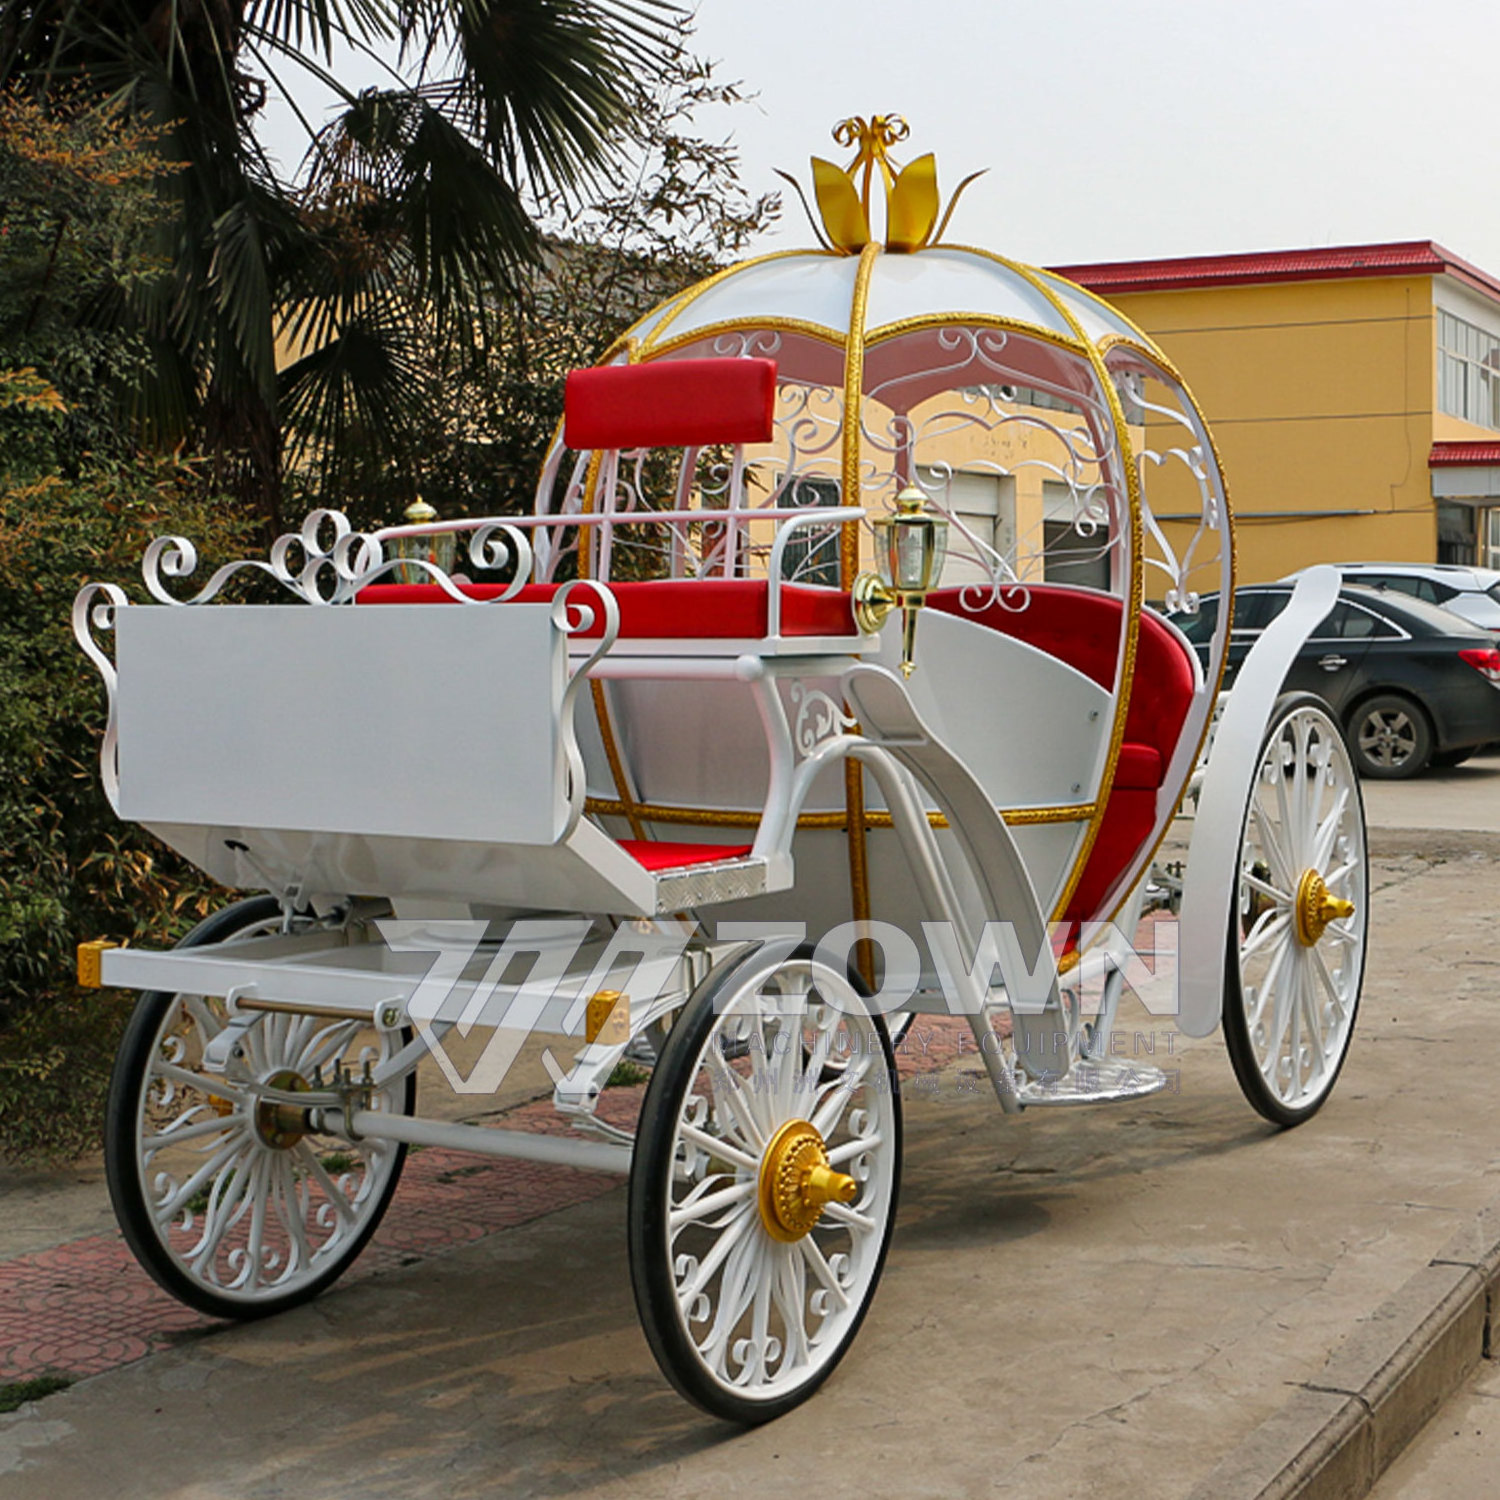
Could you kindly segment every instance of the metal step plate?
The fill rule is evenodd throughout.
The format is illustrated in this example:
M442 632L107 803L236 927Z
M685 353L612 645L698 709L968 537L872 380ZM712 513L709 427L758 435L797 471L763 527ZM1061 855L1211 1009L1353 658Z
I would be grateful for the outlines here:
M1055 1079L1032 1079L1021 1082L1017 1096L1024 1107L1060 1107L1124 1101L1148 1096L1166 1088L1170 1079L1161 1069L1120 1058L1077 1061L1067 1074Z

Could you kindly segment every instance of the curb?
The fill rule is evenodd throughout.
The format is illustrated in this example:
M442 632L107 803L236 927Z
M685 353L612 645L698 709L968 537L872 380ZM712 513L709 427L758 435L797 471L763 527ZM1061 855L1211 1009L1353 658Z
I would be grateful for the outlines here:
M1388 1301L1360 1322L1314 1380L1301 1384L1286 1405L1257 1429L1190 1493L1194 1500L1359 1500L1450 1396L1491 1353L1491 1320L1500 1292L1500 1204L1499 1200L1482 1212Z

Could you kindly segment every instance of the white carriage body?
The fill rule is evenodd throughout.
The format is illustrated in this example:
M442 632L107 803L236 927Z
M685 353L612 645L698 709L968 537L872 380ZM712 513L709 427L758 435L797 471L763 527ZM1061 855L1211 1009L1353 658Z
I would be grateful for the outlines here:
M353 532L342 514L317 511L261 561L225 565L191 598L192 544L163 537L145 555L146 607L105 583L79 593L73 627L111 693L100 767L111 802L224 884L270 893L212 918L170 954L116 948L102 956L103 981L146 990L121 1053L128 1120L110 1136L111 1183L132 1248L164 1286L218 1316L300 1301L339 1274L380 1219L409 1142L630 1172L632 1274L652 1349L679 1389L721 1416L764 1421L814 1390L855 1333L886 1253L898 1171L899 1091L883 1009L946 1010L964 1017L1002 1109L1136 1098L1166 1085L1162 1072L1111 1057L1110 1030L1148 871L1191 780L1198 806L1183 895L1177 1026L1199 1036L1224 1019L1232 1064L1255 1108L1286 1125L1319 1108L1347 1048L1362 975L1366 884L1362 809L1339 728L1317 704L1275 705L1292 656L1335 598L1333 570L1310 571L1241 667L1206 770L1198 765L1225 660L1233 609L1221 607L1203 664L1178 625L1210 590L1231 599L1234 559L1227 495L1203 418L1161 350L1104 302L1048 273L932 238L938 207L930 157L890 174L888 247L868 236L870 172L905 126L845 121L866 168L863 215L850 177L825 250L774 254L720 272L656 309L575 384L529 514ZM430 1053L461 1086L441 1043L480 1024L504 1066L533 1030L583 1039L569 1067L547 1052L556 1105L590 1141L415 1118L413 1070ZM870 515L915 488L925 550L921 586L868 580ZM657 1059L638 1137L597 1118L597 1104L626 1048L644 1041ZM266 574L296 602L249 606L216 602L242 569ZM303 1137L332 1138L358 1169L335 1183ZM897 984L883 932L916 956ZM1101 981L1092 1022L1082 1000L1089 974ZM831 1063L839 1029L863 1044ZM871 598L901 606L883 629ZM438 559L466 539L462 568Z

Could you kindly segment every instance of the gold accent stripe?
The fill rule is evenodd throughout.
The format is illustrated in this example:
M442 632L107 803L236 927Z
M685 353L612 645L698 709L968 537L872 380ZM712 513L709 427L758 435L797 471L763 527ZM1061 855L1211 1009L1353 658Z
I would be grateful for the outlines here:
M1096 792L1096 811L1083 838L1069 877L1053 909L1051 920L1060 922L1083 875L1102 826L1119 761L1135 671L1143 593L1143 531L1139 482L1123 411L1108 368L1074 315L1052 288L1028 266L992 254L988 257L1026 279L1062 316L1082 344L1108 406L1115 433L1117 465L1124 470L1129 520L1130 568L1129 591L1126 604L1124 656L1114 686L1116 706L1104 771Z
M992 328L1048 343L1074 354L1087 354L1087 342L1069 338L1064 334L1022 321L987 313L950 312L941 314L916 315L879 326L868 333L866 344L871 347L908 334L934 328L975 326Z
M842 437L842 505L849 506L859 505L863 383L865 344L864 323L867 311L870 283L881 246L872 242L861 251L852 293L849 330L846 344L844 378L844 425ZM857 522L848 522L842 527L840 546L841 589L850 590L859 567L859 535Z
M585 809L591 816L630 817L632 810L644 822L730 828L757 828L762 820L761 811L701 809L589 796ZM1037 808L997 809L997 813L1008 825L1021 826L1090 821L1096 810L1096 803L1089 803ZM847 812L801 813L797 821L798 828L842 831L848 824ZM894 826L890 812L876 809L863 811L866 828L890 829ZM926 817L933 828L946 828L949 822L941 812L929 812Z
M861 250L852 291L848 337L845 350L841 485L843 505L859 505L864 363L864 329L871 277L881 247L872 241ZM845 760L846 839L849 859L852 919L867 923L871 917L863 775L863 766L852 757ZM850 591L859 567L860 536L857 523L847 523L840 528L840 585ZM874 987L874 957L871 942L862 938L856 946L856 964L867 985Z
M817 257L838 258L834 252L811 248L800 248L773 252L747 259L728 266L688 288L675 299L645 341L642 357L657 352L661 335L682 312L723 281L759 265L796 257ZM654 309L626 331L626 337L650 318L657 309Z
M846 342L838 331L828 326L801 319L747 316L709 324L648 347L651 361L665 357L678 350L727 333L744 332L766 332L798 334L842 350Z

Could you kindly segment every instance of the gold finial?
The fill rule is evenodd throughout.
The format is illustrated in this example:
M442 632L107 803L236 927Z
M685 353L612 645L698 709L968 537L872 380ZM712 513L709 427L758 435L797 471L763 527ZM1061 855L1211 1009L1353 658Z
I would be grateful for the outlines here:
M406 523L412 525L424 525L436 520L438 514L434 508L424 500L421 495L417 494L414 500L403 512L403 516Z
M884 194L886 213L885 249L898 253L912 253L941 238L961 193L981 172L969 174L954 193L939 224L939 202L935 158L930 152L902 167L889 155L889 148L909 137L909 125L899 113L842 119L832 130L836 144L857 148L847 168L814 156L810 161L819 216L815 219L800 184L786 172L778 172L796 191L823 246L845 254L857 254L872 240L872 191L877 172Z

